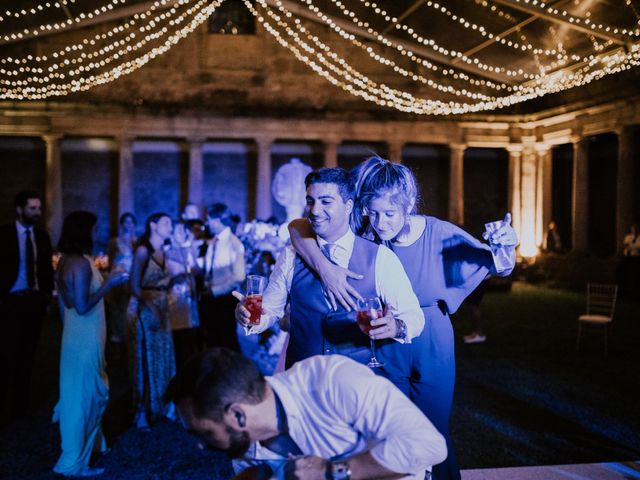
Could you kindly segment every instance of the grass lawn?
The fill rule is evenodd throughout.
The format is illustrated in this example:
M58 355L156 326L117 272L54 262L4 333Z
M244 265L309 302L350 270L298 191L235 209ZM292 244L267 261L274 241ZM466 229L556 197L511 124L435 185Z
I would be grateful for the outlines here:
M469 332L468 313L464 307L453 318L457 342L457 380L452 427L461 467L472 468L569 463L640 459L640 302L627 300L619 300L610 330L609 356L603 355L603 335L599 329L584 333L580 354L576 352L577 317L585 308L585 294L515 282L511 292L488 292L481 305L487 343L467 345L461 342L462 335Z

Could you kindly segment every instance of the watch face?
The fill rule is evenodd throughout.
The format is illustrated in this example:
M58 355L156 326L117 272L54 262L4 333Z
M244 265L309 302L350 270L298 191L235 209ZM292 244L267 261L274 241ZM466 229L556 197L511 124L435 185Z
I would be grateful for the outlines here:
M346 462L333 462L331 465L332 480L349 480L351 476L351 473L348 466Z

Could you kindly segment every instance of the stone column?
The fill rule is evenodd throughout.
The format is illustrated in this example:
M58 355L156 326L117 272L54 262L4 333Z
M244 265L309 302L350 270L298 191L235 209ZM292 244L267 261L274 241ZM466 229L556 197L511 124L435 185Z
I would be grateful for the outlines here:
M523 147L521 158L520 181L520 254L526 257L533 257L538 253L537 247L536 228L537 222L537 195L537 156L534 146L526 143Z
M544 247L546 229L548 224L552 219L552 161L551 150L548 145L540 144L536 147L538 159L537 176L537 203L536 242L539 247Z
M51 134L47 134L42 137L46 145L46 171L45 198L46 226L50 233L53 245L57 244L61 231L63 220L63 201L61 160L60 141L63 135Z
M119 153L118 164L118 217L127 212L134 212L134 177L133 154L132 148L133 146L133 138L127 137L119 137L117 140Z
M402 163L402 154L404 143L403 141L389 141L388 144L388 154L389 158L388 158L391 162L398 163Z
M617 253L622 255L624 235L628 232L630 226L635 220L634 216L633 193L633 181L635 177L635 166L633 160L633 138L631 128L627 127L616 131L618 138L617 184L616 219L616 231Z
M508 207L512 214L512 225L518 235L521 242L522 236L521 197L521 168L522 146L514 144L507 147L509 155L508 191L509 205Z
M464 224L464 179L463 175L464 171L464 153L466 149L466 145L462 144L450 144L450 171L449 194L449 220L453 223L460 225Z
M202 149L205 139L201 138L188 138L189 148L189 163L188 186L188 201L197 205L200 211L203 211L204 196L203 194L204 182L203 156Z
M271 165L271 146L274 140L270 138L257 138L256 142L258 149L257 184L256 199L256 217L265 220L272 215L272 206L271 183L272 172Z
M333 168L338 166L338 154L337 150L340 142L335 141L331 140L324 141L324 167Z
M573 190L572 207L572 242L574 250L585 252L588 250L589 243L588 238L588 220L589 216L588 207L588 137L581 137L573 141L573 179L572 186Z

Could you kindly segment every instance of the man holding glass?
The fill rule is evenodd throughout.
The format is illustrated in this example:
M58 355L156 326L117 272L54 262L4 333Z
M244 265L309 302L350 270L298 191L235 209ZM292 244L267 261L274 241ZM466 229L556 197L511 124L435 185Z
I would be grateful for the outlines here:
M424 317L410 283L398 258L387 248L356 236L350 228L349 219L353 206L353 187L348 173L342 168L322 168L310 173L305 179L308 218L321 248L332 262L361 274L357 279L350 279L351 284L362 298L379 298L384 306L383 315L371 321L370 337L376 341L377 358L384 365L376 370L393 381L402 390L408 392L408 370L410 350L405 346L423 330ZM286 304L290 302L290 338L286 356L286 368L300 360L319 354L343 354L365 365L371 358L369 338L360 331L356 322L356 312L346 310L340 306L332 308L325 295L322 284L316 274L295 252L292 247L287 247L278 257L262 299L263 312L259 325L251 325L249 312L241 303L236 306L236 320L251 334L261 333L283 317ZM242 296L236 292L236 297L242 300Z

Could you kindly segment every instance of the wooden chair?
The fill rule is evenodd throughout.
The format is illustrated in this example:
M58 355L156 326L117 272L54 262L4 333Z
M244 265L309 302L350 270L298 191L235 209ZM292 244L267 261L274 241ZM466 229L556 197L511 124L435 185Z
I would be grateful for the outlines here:
M586 302L587 312L578 317L579 324L576 348L579 352L582 329L583 326L590 326L603 327L604 333L604 340L605 356L608 352L608 325L612 322L617 295L618 285L607 284L587 283L587 297Z

